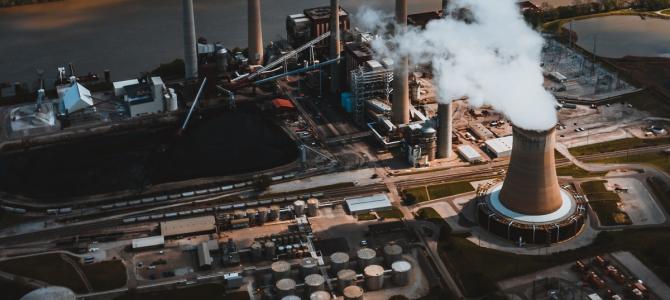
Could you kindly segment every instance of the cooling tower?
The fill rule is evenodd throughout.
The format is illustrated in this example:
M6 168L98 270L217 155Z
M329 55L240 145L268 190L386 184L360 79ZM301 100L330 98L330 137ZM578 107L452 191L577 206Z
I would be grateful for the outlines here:
M527 130L514 126L513 131L513 143L512 152L507 174L500 193L500 199L503 205L513 211L529 215L543 215L551 213L559 209L563 203L556 173L554 156L555 136L555 129L544 131Z
M447 104L442 103L438 104L438 126L437 149L437 158L447 158L451 157L452 152L452 135L453 113L452 104L451 102Z
M330 29L331 33L330 40L330 57L333 58L339 57L341 52L340 36L339 5L339 0L331 0L330 13L331 11ZM336 63L331 65L331 93L336 93L339 91L340 83L340 73L339 75L340 63Z
M404 124L409 123L410 119L409 110L410 101L409 96L409 62L407 57L403 57L400 61L396 63L393 85L394 90L392 108L392 119L395 124ZM396 0L396 22L402 27L401 30L406 30L407 26L407 0Z
M260 0L248 0L248 29L249 65L263 65L263 55L264 55L262 30L261 11Z
M187 79L199 78L198 77L197 54L194 18L193 4L192 0L182 0L183 22L184 48L185 77Z

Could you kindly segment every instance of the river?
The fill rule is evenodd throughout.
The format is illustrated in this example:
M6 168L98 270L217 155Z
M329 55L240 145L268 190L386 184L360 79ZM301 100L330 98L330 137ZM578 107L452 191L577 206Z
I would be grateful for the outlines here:
M590 18L573 22L572 29L576 32L578 37L577 42L578 45L590 51L594 49L594 39L597 55L612 58L620 58L626 56L659 57L666 57L670 58L670 20L655 18L647 18L643 19L638 16L605 16L607 17ZM569 23L563 27L570 28Z
M36 79L36 69L45 69L47 78L55 80L56 68L73 61L79 73L92 72L100 73L107 68L111 70L113 79L118 80L138 76L140 72L152 69L160 63L167 62L182 56L181 15L181 0L66 0L65 1L0 9L0 82L26 81L33 83ZM195 0L196 28L198 36L205 36L211 41L221 41L229 48L246 45L246 0ZM265 41L285 36L285 16L300 12L305 8L328 5L329 0L264 0L262 4L263 30ZM394 0L341 0L341 5L354 14L363 4L390 12L394 5ZM412 0L409 7L410 13L439 9L441 0ZM553 4L562 3L570 0L546 0ZM537 0L538 4L545 1Z

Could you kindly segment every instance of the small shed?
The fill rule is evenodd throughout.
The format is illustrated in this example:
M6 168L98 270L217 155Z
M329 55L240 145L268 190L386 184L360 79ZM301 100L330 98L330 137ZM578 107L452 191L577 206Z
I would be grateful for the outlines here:
M472 146L468 145L462 145L457 148L457 149L460 156L465 160L470 163L473 163L478 162L483 160L482 157Z

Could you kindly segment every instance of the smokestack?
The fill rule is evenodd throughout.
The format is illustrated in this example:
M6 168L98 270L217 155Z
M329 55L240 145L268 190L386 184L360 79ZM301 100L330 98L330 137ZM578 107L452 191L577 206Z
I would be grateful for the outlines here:
M409 107L410 103L409 96L409 81L408 77L409 73L409 64L408 57L404 56L395 64L396 68L394 78L394 90L392 110L392 117L395 124L404 124L409 123L410 118L409 113ZM399 29L404 32L407 28L407 0L396 0L396 21L401 28Z
M448 3L449 3L449 0L442 0L442 5L443 15L446 15Z
M260 0L248 0L248 42L249 64L252 65L262 65L264 53L261 18L261 11Z
M441 103L438 104L438 127L437 150L437 158L450 158L452 154L452 133L453 115L452 102L447 103L449 104Z
M554 156L555 136L555 128L543 131L526 130L513 126L513 142L512 153L507 174L500 193L500 200L505 207L515 212L530 215L543 215L551 213L559 209L563 203L556 173Z
M192 0L183 0L183 22L184 44L184 54L185 74L185 78L188 79L198 78L197 54L196 43L193 4Z
M339 4L339 0L331 0L331 12L330 29L331 33L330 40L330 58L339 58L341 51L340 37ZM340 84L339 75L340 63L336 63L331 65L331 93L336 94L339 90Z

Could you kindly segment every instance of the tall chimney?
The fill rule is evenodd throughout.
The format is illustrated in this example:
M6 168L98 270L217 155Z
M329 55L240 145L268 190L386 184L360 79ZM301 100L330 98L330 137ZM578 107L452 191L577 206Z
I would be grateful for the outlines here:
M330 40L330 58L339 58L341 51L340 37L339 4L339 0L331 0L331 12L330 29L331 33ZM331 93L335 94L339 91L340 83L339 73L340 67L340 63L336 63L331 65Z
M186 79L191 79L199 77L198 76L197 55L194 16L193 4L192 0L183 0L183 16L184 50L185 76Z
M263 64L263 54L264 56L263 42L261 18L261 13L260 0L248 0L248 42L249 64L252 65L259 65Z
M500 200L505 207L515 212L530 215L543 215L551 213L559 209L563 205L555 167L554 151L555 141L555 128L543 131L526 130L513 126L513 142L512 153L507 174L500 193Z
M437 158L450 158L452 155L452 133L453 115L452 102L447 103L449 104L441 103L438 104L438 126L437 149Z
M395 63L396 66L394 78L394 91L392 107L392 118L394 123L399 124L405 124L410 122L409 107L410 103L409 96L409 70L409 62L407 57L403 57L400 61ZM399 24L401 32L407 30L407 0L396 0L396 22Z

